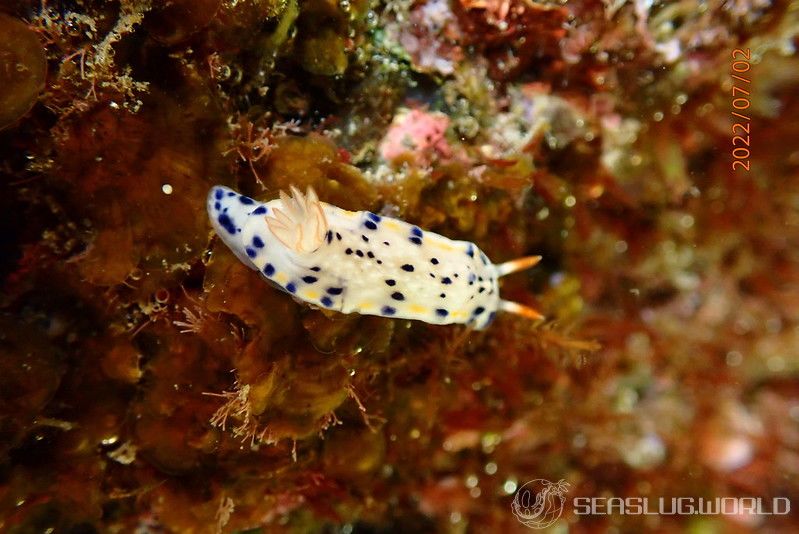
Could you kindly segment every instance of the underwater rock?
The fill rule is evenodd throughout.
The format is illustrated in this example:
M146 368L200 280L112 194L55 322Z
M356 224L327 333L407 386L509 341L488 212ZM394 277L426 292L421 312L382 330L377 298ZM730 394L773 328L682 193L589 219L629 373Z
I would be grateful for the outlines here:
M10 126L27 113L36 102L40 93L44 88L47 66L45 50L37 34L23 22L6 14L0 13L0 80L0 129Z

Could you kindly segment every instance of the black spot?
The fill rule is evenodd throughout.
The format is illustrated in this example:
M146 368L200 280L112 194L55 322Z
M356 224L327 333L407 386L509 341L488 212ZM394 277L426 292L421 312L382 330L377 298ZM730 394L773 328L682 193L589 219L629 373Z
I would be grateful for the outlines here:
M364 255L362 251L360 250L356 250L356 252L355 252L358 257L363 257Z
M255 258L257 254L255 250L249 247L246 247L245 250L249 258Z
M221 204L219 202L215 202L214 207L217 211L221 208Z
M296 291L296 287L294 283L290 282L285 286L287 291L291 293L295 293Z
M409 240L413 243L417 245L421 245L422 243L422 242L421 238L417 237L410 237Z
M408 264L405 264L401 266L401 269L407 272L412 272L414 271L414 267L412 265Z
M484 287L480 287L478 291L478 293L482 293L486 290L485 289Z
M405 299L404 295L400 292L395 292L391 294L392 299L399 301L403 301Z
M383 262L382 261L378 259L377 262L377 264L382 265Z
M350 255L354 252L352 250L351 248L347 248L345 251L345 254Z
M452 283L452 280L448 277L443 277L441 280L442 283L447 285Z
M440 298L446 298L446 294L444 293L442 293L438 296L440 296Z
M367 238L365 235L361 235L363 241L365 242L369 242L368 236Z
M341 241L342 239L342 237L340 233L337 232L335 233L337 240Z
M339 287L329 287L331 288L327 288L327 293L331 294L332 295L339 295L343 292L343 288Z
M259 207L254 210L253 210L252 214L255 215L262 215L266 213L267 213L267 208L264 206L259 206Z
M329 307L333 304L333 301L329 298L330 297L324 296L321 298L321 302L324 306Z
M264 274L268 276L272 276L274 274L275 270L272 264L267 263L264 268L263 270Z
M390 245L388 241L384 241L383 244L387 246L391 246Z
M322 269L320 267L316 266L312 267L309 269L314 272L318 272Z
M482 314L485 310L484 307L481 306L474 309L476 310L473 311L473 315L478 315Z
M317 281L318 280L316 277L312 276L305 276L301 279L306 283L311 284Z
M253 245L257 248L262 248L264 247L264 243L262 239L258 236L254 236L252 241Z
M381 217L373 213L369 212L367 212L367 217L373 221L374 222L380 222L381 218Z
M478 277L478 281L481 282L483 282L484 281L482 277Z
M365 227L371 230L375 230L377 229L377 225L374 222L370 221L365 221L364 224Z
M239 197L240 202L243 204L247 205L251 205L255 203L253 199L243 195Z
M447 310L442 308L438 308L437 310L436 308L436 314L441 317L445 317L448 315L448 311Z
M434 265L438 265L439 264L439 260L437 258L433 258L429 261Z
M332 231L328 230L328 231L326 234L326 240L329 245L332 241L333 234Z
M390 306L385 306L381 309L381 313L384 315L390 316L395 314L396 313L396 309Z
M433 273L429 273L429 275L431 278L435 278L435 274Z
M384 281L388 286L392 286L392 287L396 285L396 281L392 279L388 279Z
M460 277L459 276L458 272L457 274L456 272L453 276L456 278Z
M368 253L367 251L367 255L370 259L374 258L374 256L373 252L369 251Z
M221 189L217 189L215 192L215 199L218 200L222 199L223 195L223 190Z

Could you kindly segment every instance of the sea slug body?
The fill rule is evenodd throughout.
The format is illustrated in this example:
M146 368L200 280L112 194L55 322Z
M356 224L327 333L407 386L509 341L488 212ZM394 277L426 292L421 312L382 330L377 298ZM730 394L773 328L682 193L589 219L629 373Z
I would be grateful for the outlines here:
M280 198L263 204L223 186L216 186L208 193L207 210L215 231L240 260L278 288L309 304L344 313L357 313L418 320L436 324L465 323L477 329L485 328L500 310L518 314L533 319L543 318L535 309L500 299L498 281L501 276L533 266L540 260L540 256L525 257L495 266L474 243L453 240L406 222L365 211L353 212L319 201L312 188L305 195L292 186L290 196L281 191Z

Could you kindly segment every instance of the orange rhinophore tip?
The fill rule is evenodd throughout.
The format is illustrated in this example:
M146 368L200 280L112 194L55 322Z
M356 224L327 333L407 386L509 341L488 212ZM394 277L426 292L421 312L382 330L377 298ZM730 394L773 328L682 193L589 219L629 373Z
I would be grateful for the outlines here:
M499 277L501 277L511 273L519 271L532 267L538 263L539 263L542 258L541 256L530 256L521 258L497 265L496 267Z
M498 309L507 312L519 315L532 320L538 320L543 319L546 317L533 308L512 301L500 300Z

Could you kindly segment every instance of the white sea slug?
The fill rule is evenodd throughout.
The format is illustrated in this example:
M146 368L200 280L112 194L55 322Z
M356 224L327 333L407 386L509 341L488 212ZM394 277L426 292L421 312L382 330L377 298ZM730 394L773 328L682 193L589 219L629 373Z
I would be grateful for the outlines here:
M472 242L455 241L405 222L366 211L353 212L319 201L312 188L305 195L292 186L292 198L281 191L279 199L261 203L222 186L216 186L208 194L207 210L215 231L240 260L282 290L309 304L344 313L356 313L420 320L435 324L464 323L478 329L486 328L499 309L537 320L542 317L535 309L499 298L498 277L533 266L540 260L540 256L525 257L495 266Z

